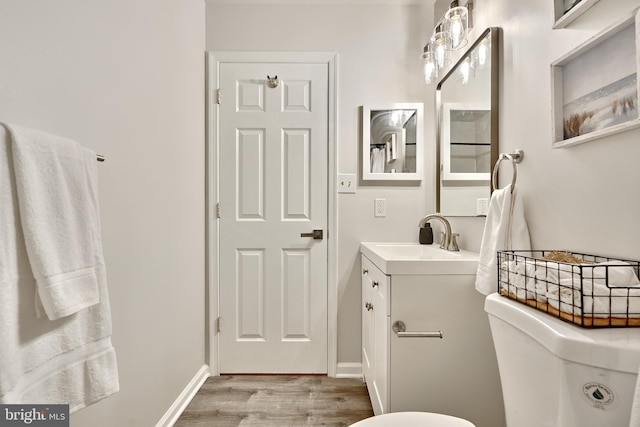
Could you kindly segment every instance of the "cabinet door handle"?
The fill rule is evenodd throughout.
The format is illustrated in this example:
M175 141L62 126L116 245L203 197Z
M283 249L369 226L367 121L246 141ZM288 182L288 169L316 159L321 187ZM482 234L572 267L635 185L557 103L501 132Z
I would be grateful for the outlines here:
M369 311L373 310L373 305L371 303L367 302L365 304L365 309L366 307L367 311Z
M363 275L367 275L368 273L368 269L363 269Z
M442 331L411 331L407 332L405 323L402 321L395 321L392 326L393 330L399 338L443 338Z
M372 283L372 287L375 288L375 287L379 287L379 283L377 281L373 281Z

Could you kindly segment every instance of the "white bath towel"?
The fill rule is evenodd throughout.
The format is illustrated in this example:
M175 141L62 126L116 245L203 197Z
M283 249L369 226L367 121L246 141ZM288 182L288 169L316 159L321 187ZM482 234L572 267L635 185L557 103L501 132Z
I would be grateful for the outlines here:
M529 250L531 246L529 233L524 213L524 207L522 199L517 194L517 188L512 193L510 184L502 189L495 190L491 196L488 213L485 222L479 258L475 287L481 293L487 295L497 291L498 282L497 277L497 250Z
M54 320L77 312L99 302L99 296L96 269L95 241L98 234L95 202L87 167L95 167L95 152L92 157L93 165L88 165L85 160L86 152L77 142L43 132L18 126L8 125L11 141L22 227L30 263L38 285L38 297L49 319Z
M95 236L93 253L99 294L99 303L57 320L50 320L46 316L38 318L33 302L36 297L36 281L27 252L20 215L11 143L4 126L0 126L0 404L69 403L71 413L119 391L116 355L111 340L111 320L107 284L100 235ZM95 210L92 217L98 222L93 229L99 230L99 217L97 213L97 172L95 153L83 151L93 193Z

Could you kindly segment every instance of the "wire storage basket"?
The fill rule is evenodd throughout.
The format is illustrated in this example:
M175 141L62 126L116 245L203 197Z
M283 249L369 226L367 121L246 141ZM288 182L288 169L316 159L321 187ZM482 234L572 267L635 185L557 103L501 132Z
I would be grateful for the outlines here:
M537 250L510 250L497 252L498 284L499 294L536 308L560 319L584 327L640 327L640 261L625 260L565 251Z

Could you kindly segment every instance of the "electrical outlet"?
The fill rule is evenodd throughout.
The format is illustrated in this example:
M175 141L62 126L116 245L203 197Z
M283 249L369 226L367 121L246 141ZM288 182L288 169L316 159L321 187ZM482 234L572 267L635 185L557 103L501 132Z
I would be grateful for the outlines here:
M481 216L485 216L488 214L489 206L489 199L487 198L478 198L477 201L477 215Z
M356 174L338 174L338 193L356 193Z
M374 216L377 217L386 217L386 199L375 199L374 204Z

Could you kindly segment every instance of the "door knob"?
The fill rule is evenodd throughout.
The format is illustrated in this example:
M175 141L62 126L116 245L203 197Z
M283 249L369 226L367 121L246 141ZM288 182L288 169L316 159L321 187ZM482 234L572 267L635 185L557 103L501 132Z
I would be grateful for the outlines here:
M309 233L302 233L301 232L300 237L311 237L316 240L322 240L323 238L323 230L321 229L316 229Z

